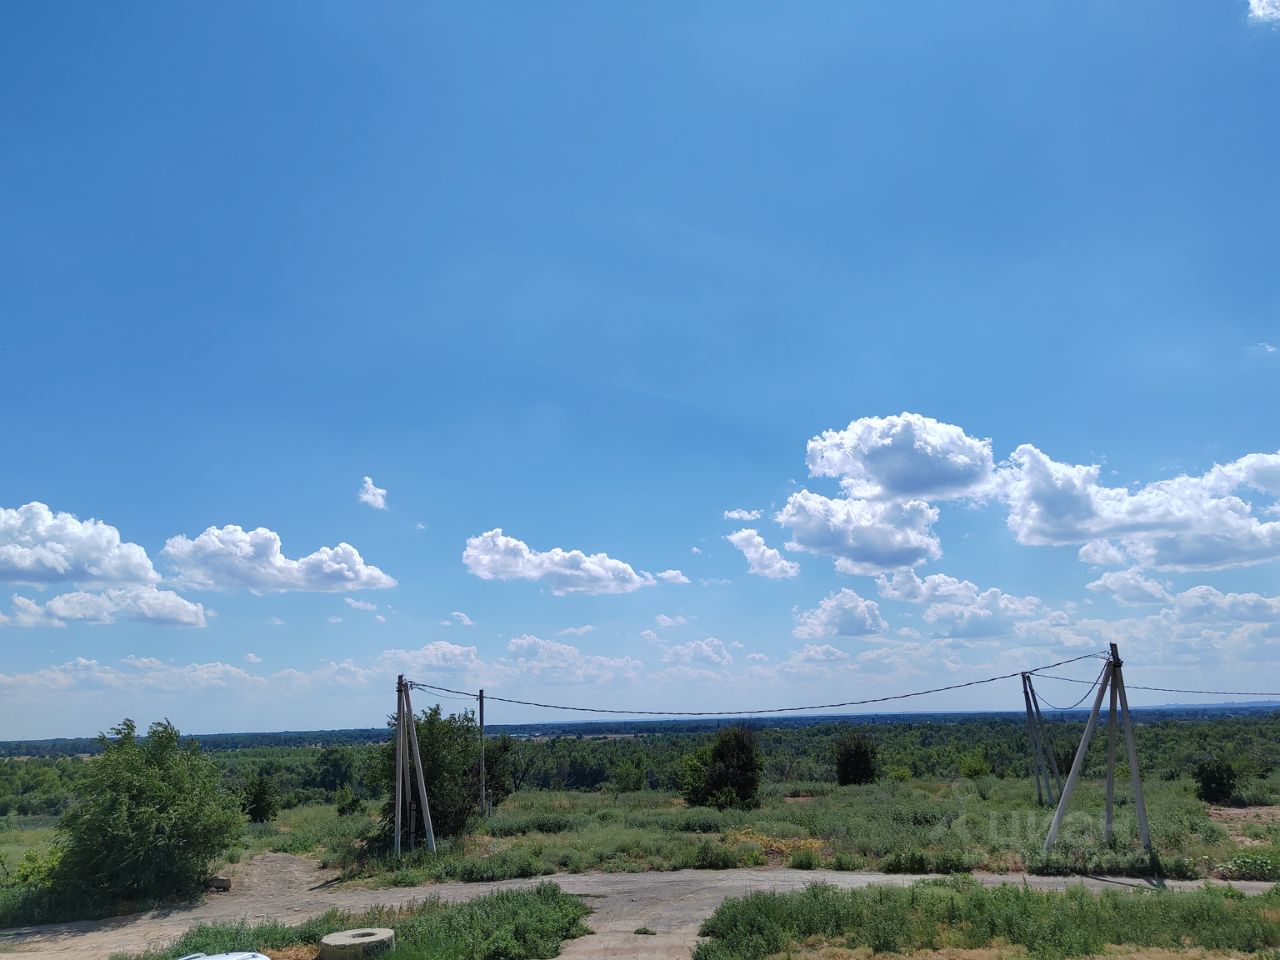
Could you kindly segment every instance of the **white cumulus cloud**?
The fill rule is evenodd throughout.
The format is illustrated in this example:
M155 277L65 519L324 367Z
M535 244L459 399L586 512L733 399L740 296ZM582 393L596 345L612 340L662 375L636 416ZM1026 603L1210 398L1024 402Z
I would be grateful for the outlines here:
M679 570L662 571L657 577L644 571L637 572L630 564L613 558L604 553L586 554L579 550L564 550L558 547L545 551L535 550L522 541L504 534L500 527L467 539L462 560L472 574L484 580L528 580L546 583L557 597L571 593L608 594L628 593L659 582L684 583L688 581Z
M931 529L938 516L938 509L921 500L881 501L829 498L805 489L791 495L783 508L775 517L776 522L791 529L792 539L786 546L790 549L835 556L837 570L849 574L868 575L914 566L941 556L941 545Z
M1166 585L1146 577L1136 568L1122 571L1111 571L1086 585L1088 590L1111 595L1119 604L1128 605L1160 604L1169 602L1171 598Z
M1280 23L1280 0L1249 0L1249 16L1253 21L1271 23ZM1273 352L1276 348L1267 343L1258 344L1269 352Z
M14 615L5 621L18 626L62 626L74 622L109 624L123 619L171 626L206 627L206 611L202 604L189 601L175 593L149 584L112 588L99 592L76 591L53 596L43 604L17 594L13 598Z
M858 637L881 633L888 627L881 615L877 602L863 598L851 589L844 588L822 600L816 608L798 613L793 634L797 639L814 639L837 636Z
M117 528L95 519L80 520L70 513L53 511L43 503L31 502L14 509L0 508L0 582L38 584L82 584L87 585L132 583L147 584L161 580L142 546L123 541Z
M1080 557L1089 563L1114 558L1113 551L1094 545L1099 541L1117 541L1113 550L1141 566L1184 571L1242 566L1280 558L1280 521L1264 522L1254 515L1251 503L1233 493L1242 486L1273 496L1280 488L1280 454L1252 454L1198 476L1179 476L1132 490L1101 485L1099 465L1070 465L1054 461L1033 446L1024 443L1015 450L1008 467L1002 469L1002 492L1008 504L1008 525L1017 542L1030 545L1087 544Z
M387 490L376 486L371 477L366 475L363 479L362 486L358 493L359 500L375 509L381 510L386 509Z
M655 616L655 621L659 627L666 628L684 625L688 622L684 616L678 615L673 617L663 614L659 614Z
M796 577L800 571L799 563L785 559L777 549L768 547L762 536L753 528L744 528L726 536L725 539L742 552L747 562L749 573L773 579L786 579Z
M736 508L724 511L723 516L725 520L744 521L753 521L759 519L763 512L759 509L750 510L741 508Z
M842 430L828 430L808 442L807 461L811 476L838 478L850 497L875 499L928 500L982 496L990 489L995 474L990 440L970 437L962 428L914 413L905 412L897 416L860 418Z
M210 527L194 539L181 535L170 537L161 554L174 566L177 581L192 588L215 590L245 589L257 593L289 591L331 592L396 587L396 581L377 567L366 563L354 546L341 542L335 547L324 547L298 560L284 556L279 535L265 527L247 531L236 524L222 527Z

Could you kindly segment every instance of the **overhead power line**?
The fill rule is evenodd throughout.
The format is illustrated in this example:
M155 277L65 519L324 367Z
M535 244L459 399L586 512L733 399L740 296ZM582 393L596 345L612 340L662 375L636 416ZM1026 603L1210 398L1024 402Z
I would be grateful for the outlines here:
M1188 689L1147 686L1126 683L1127 689L1169 693L1201 695L1232 696L1280 697L1280 692L1233 691ZM1073 683L1089 683L1089 681L1073 678L1056 676L1045 674L1036 674L1047 679Z
M1063 707L1055 706L1044 698L1043 695L1037 693L1038 699L1050 709L1057 711L1067 711L1075 709L1081 705L1092 693L1102 679L1106 669L1105 664L1095 679L1084 693L1076 702L1069 706ZM1084 684L1090 682L1083 680L1074 680L1072 681ZM1039 676L1045 676L1042 674L1036 674Z
M751 710L705 711L647 710L587 707L553 704L509 698L486 693L487 700L546 709L598 714L637 716L697 717L734 716L748 716L822 710L874 704L902 700L981 685L1054 668L1084 660L1107 656L1106 651L1098 651L1034 668L965 682L905 693L850 701L799 706L764 708ZM410 686L479 698L478 695L411 681Z

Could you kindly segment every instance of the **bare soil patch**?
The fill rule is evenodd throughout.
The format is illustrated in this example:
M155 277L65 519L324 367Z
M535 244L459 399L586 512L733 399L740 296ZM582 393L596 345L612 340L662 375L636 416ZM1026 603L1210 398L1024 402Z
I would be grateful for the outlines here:
M1211 807L1209 814L1211 819L1224 827L1233 841L1244 847L1264 845L1266 841L1245 835L1244 828L1251 826L1267 827L1280 825L1280 805L1252 807Z

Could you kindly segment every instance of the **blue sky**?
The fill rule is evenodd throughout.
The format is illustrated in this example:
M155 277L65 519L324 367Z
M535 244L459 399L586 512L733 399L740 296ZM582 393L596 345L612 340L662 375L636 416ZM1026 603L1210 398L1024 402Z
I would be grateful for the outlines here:
M1273 1L999 4L330 4L16 5L0 13L0 390L5 454L0 470L0 738L90 734L120 719L169 717L190 732L376 725L389 709L397 671L424 681L562 703L658 709L740 709L869 697L1010 671L1120 643L1132 683L1256 690L1280 655L1280 235L1280 7ZM1019 707L1017 685L936 696L919 709ZM543 715L510 707L489 712L494 723Z

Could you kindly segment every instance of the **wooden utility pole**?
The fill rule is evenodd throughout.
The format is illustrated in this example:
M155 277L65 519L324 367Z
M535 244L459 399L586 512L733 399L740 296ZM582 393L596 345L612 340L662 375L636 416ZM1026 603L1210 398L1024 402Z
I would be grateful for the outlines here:
M416 828L414 790L416 776L417 797L416 804L421 813L424 831L429 851L435 853L436 846L410 692L410 684L401 674L397 680L397 706L395 730L395 779L394 852L397 857L401 856L405 829L404 816L408 813L408 846L411 851L416 843Z
M1051 824L1048 836L1045 843L1044 852L1049 853L1056 842L1064 815L1083 768L1088 748L1094 733L1102 700L1110 684L1113 667L1109 661L1104 668L1095 699L1081 740Z
M412 748L412 757L418 790L419 804L422 815L424 833L430 853L436 852L436 844L426 788L420 747L408 685L406 685L404 696L407 718L407 726Z
M1105 836L1109 842L1114 836L1114 785L1117 708L1124 733L1139 831L1145 849L1150 854L1152 847L1133 731L1117 644L1110 644L1110 656L1103 670L1088 720L1055 812L1043 850L1047 855L1056 843L1063 818L1083 768L1089 745L1096 729L1104 696L1110 694L1106 783Z
M480 689L478 693L478 712L480 747L479 760L479 791L480 811L482 816L488 816L485 756L485 703L484 690Z
M395 734L395 801L394 824L394 852L397 858L401 855L402 821L404 769L405 756L403 739L404 727L404 676L399 674L396 687L397 699Z
M1037 804L1045 804L1045 799L1042 783L1042 759L1039 740L1036 729L1028 686L1029 682L1028 674L1023 673L1022 678L1022 683L1028 735L1031 754L1031 766L1037 793Z
M1138 762L1134 733L1127 698L1127 694L1121 671L1122 663L1119 657L1117 646L1114 642L1110 646L1115 669L1119 700L1126 744L1131 781L1139 830L1144 847L1149 854L1152 850L1152 846Z
M1114 781L1117 728L1117 710L1119 682L1114 679L1110 687L1108 728L1104 839L1109 844L1114 840Z
M1043 749L1048 759L1049 769L1052 773L1057 792L1060 797L1063 787L1063 783L1056 756L1048 736L1047 728L1039 704L1038 697L1028 676L1032 704Z

